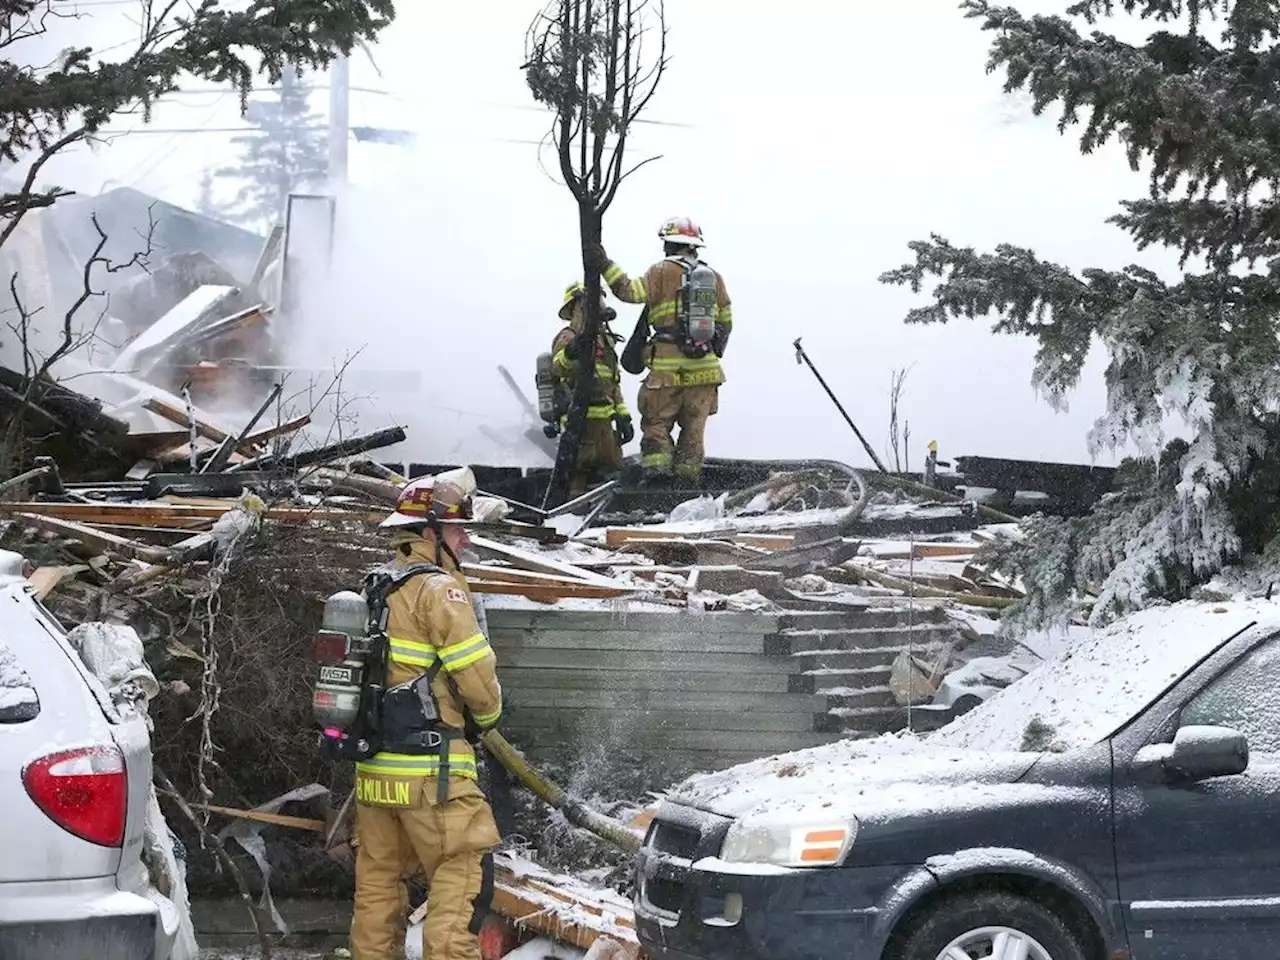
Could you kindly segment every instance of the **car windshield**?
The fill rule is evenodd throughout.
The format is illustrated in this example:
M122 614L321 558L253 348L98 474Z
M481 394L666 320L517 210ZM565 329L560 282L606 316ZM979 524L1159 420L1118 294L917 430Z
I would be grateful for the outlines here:
M17 723L32 719L39 714L39 702L36 690L27 672L19 662L16 654L0 639L0 723Z
M1096 633L926 739L930 745L996 751L1063 751L1088 746L1109 737L1212 651L1255 621L1256 609L1251 605L1180 604L1143 611Z

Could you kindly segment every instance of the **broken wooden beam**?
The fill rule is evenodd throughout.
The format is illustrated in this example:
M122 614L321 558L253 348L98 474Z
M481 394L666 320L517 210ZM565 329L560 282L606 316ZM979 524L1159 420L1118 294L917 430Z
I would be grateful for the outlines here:
M616 581L591 572L562 561L536 553L493 541L481 536L471 536L472 545L478 552L491 558L506 561L519 568L536 572L547 573L600 586L615 588L620 586Z
M26 526L60 535L76 541L96 551L112 551L153 563L163 563L171 557L167 550L114 535L80 523L52 516L22 512L14 514L14 519ZM78 504L58 504L57 506L82 506Z

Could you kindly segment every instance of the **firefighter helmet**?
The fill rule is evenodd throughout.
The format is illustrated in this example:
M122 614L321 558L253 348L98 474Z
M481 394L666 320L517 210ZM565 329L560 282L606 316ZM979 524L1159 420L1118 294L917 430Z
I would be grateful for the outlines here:
M660 239L665 243L670 243L694 247L700 247L705 245L701 228L688 217L673 217L665 221L660 228L658 234Z
M586 294L586 288L582 281L575 281L565 288L562 304L558 314L561 320L571 323L575 304ZM602 285L600 298L602 313L607 309L607 295Z
M433 523L465 523L472 519L472 498L476 488L475 478L470 468L463 467L438 474L414 479L402 488L397 501L395 511L382 521L380 526L386 528Z

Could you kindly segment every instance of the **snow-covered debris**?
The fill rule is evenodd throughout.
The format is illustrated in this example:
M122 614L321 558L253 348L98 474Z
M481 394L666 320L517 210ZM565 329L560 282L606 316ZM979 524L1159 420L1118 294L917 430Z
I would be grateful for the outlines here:
M140 708L145 714L145 704L161 692L159 683L146 663L142 641L134 629L125 625L96 622L89 622L75 626L66 637L79 654L86 667L100 680L117 707Z

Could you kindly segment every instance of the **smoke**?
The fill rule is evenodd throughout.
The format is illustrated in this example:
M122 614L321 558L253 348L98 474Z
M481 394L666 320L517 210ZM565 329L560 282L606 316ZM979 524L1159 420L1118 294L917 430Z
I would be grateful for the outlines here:
M447 188L452 178L447 161L417 163L420 153L379 157L389 172L337 193L332 250L327 267L317 237L306 238L308 267L297 307L280 337L286 363L322 377L345 365L338 407L343 418L358 420L360 432L397 424L407 427L409 442L389 452L420 462L449 462L515 466L545 465L549 460L521 435L534 424L497 370L505 364L530 400L534 397L532 377L536 352L547 349L558 326L556 293L567 282L558 272L537 269L503 234L503 200L471 181L469 193ZM563 249L574 251L571 233Z

